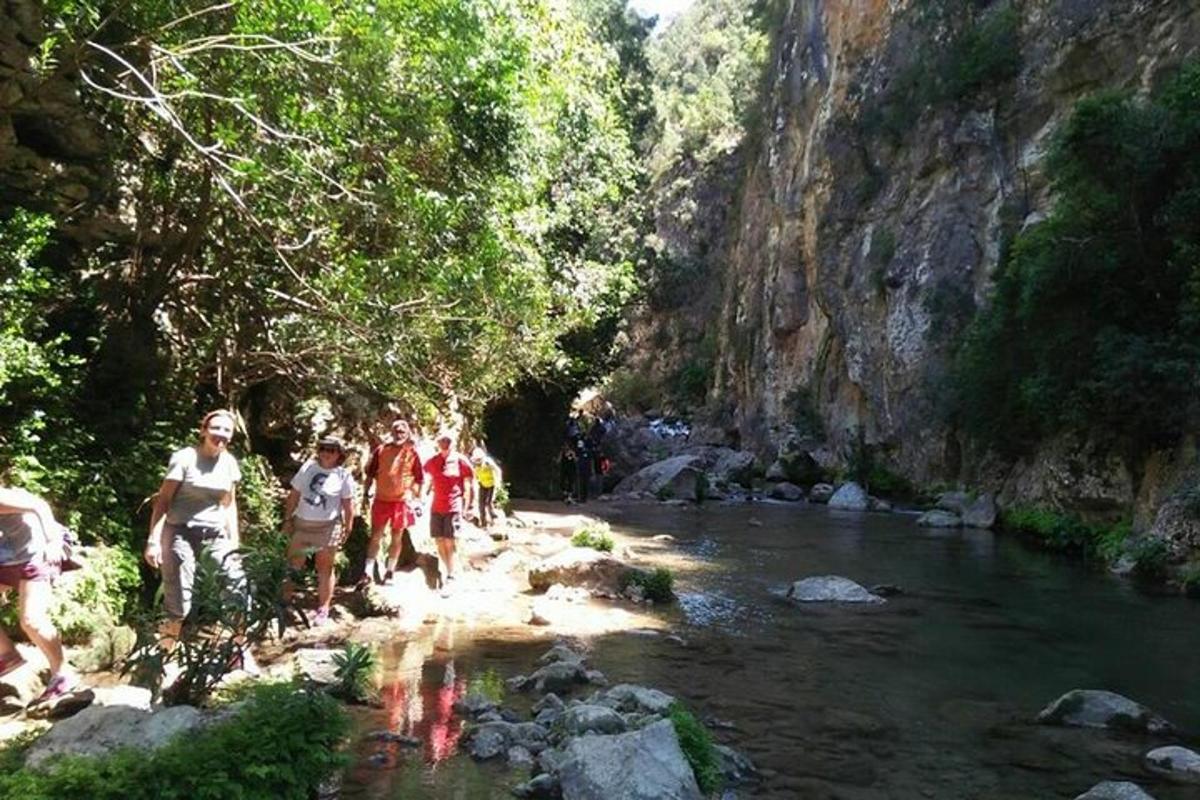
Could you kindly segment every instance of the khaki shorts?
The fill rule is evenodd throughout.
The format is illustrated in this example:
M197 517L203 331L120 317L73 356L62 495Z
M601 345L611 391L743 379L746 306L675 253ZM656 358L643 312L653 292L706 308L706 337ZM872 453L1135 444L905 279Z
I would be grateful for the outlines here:
M332 549L340 548L342 535L342 525L340 520L314 521L293 517L293 532L289 548L293 551Z
M162 570L163 598L164 608L172 618L184 619L190 613L198 560L205 555L211 556L222 576L226 600L248 608L249 596L240 556L225 532L215 536L206 535L205 531L167 524L164 534Z

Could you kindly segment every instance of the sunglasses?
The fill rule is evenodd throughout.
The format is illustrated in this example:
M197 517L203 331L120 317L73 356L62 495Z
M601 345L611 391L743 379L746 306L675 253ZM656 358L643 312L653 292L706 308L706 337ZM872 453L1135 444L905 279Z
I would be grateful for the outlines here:
M335 447L331 446L322 446L318 448L318 452L330 452L341 453L340 448Z

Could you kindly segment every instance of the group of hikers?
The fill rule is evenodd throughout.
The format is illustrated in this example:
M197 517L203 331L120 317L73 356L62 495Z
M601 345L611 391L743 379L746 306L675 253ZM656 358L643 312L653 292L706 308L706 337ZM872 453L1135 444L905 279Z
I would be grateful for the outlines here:
M602 418L591 419L579 412L573 412L568 418L559 456L560 468L560 492L563 500L569 503L587 503L593 483L598 478L601 482L610 469L608 459L603 453L603 445L610 423Z
M153 505L143 558L150 567L161 572L164 620L159 632L163 648L172 648L191 609L199 558L206 552L219 567L224 588L244 596L247 586L238 551L241 543L236 489L242 475L236 458L228 450L237 424L233 412L215 409L202 419L198 442L173 453ZM429 531L437 546L445 595L459 574L454 545L464 518L477 502L479 525L489 526L495 517L495 493L502 479L498 464L480 447L472 451L470 459L455 451L454 437L447 431L436 435L436 452L422 462L410 422L399 417L392 422L390 438L374 448L365 468L362 508L370 513L370 533L362 584L390 582L399 562L404 539L430 500ZM17 590L20 627L49 663L50 679L34 706L57 699L75 690L78 679L65 659L61 639L51 619L52 585L63 569L69 532L57 522L47 502L25 490L0 487L0 593ZM354 477L345 465L348 449L340 438L326 435L292 478L284 507L284 530L289 536L287 556L293 568L301 568L309 554L313 554L318 581L314 626L328 623L333 594L335 557L352 529L356 510ZM26 664L9 636L0 629L0 678ZM379 555L388 527L392 536L384 558ZM284 585L285 600L292 600L295 587ZM253 665L248 652L243 653L247 666Z

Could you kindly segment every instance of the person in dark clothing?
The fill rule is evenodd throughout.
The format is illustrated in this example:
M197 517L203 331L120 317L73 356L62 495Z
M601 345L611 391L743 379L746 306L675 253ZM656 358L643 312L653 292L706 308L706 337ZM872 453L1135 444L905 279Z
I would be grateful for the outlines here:
M574 456L577 473L577 492L576 497L579 502L587 503L589 495L589 488L592 472L592 457L586 440L581 437L574 441Z
M575 484L577 479L574 449L569 441L564 441L560 451L560 492L564 502L572 500L575 492Z

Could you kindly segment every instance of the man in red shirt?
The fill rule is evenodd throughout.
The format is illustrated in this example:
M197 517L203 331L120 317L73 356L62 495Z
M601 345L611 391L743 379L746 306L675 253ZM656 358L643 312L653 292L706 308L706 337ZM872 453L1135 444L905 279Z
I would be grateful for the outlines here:
M378 446L372 453L365 470L364 505L372 483L376 485L374 500L371 506L371 532L366 552L364 581L373 579L378 583L386 582L394 571L403 546L404 535L415 522L414 503L419 498L423 479L420 458L412 441L410 424L404 419L397 419L392 422L391 440ZM385 574L381 576L377 558L385 529L390 523L391 531Z
M471 507L474 473L469 461L466 457L454 451L452 437L447 433L441 433L437 439L438 452L425 463L424 470L430 477L430 481L426 486L426 494L433 493L430 521L430 534L436 542L446 582L454 580L456 576L455 561L455 537L460 530L463 510Z

